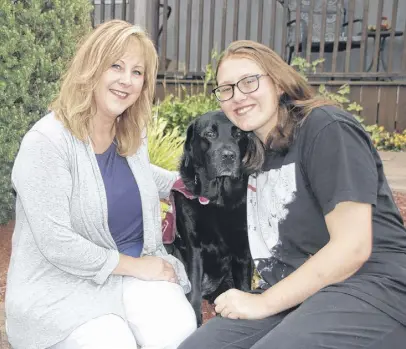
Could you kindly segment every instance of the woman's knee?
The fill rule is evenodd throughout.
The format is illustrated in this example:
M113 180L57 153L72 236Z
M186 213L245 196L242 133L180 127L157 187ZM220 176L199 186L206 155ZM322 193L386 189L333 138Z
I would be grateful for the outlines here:
M165 334L165 341L168 348L176 348L179 344L196 330L197 326L196 316L194 311L184 294L182 288L177 285L169 284L168 295L166 302L162 304L162 312L160 316L160 321L157 322L160 328L156 329Z
M180 343L182 342L194 332L196 331L197 327L196 315L193 309L190 305L187 301L179 305L177 313L173 314L168 312L168 324L170 324L167 333L168 337L166 342L173 345L173 348L177 348Z
M196 317L193 309L184 294L182 287L176 284L161 281L157 282L138 283L138 301L135 297L127 302L126 307L127 315L130 326L134 333L138 343L143 346L148 347L156 347L175 348L186 338L195 331L197 326ZM140 291L144 287L149 292L142 296Z

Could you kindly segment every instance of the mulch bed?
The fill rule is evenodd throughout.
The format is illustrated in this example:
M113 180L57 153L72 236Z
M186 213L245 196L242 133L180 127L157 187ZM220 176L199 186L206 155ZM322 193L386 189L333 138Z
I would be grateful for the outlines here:
M8 225L0 226L0 302L4 301L5 288L6 282L6 276L9 263L10 256L11 250L11 239L12 233L14 226L14 222L10 222Z
M395 202L397 203L399 209L405 223L406 223L406 193L394 193Z
M0 226L0 302L4 301L7 268L8 268L9 261L11 249L11 239L14 223L10 222L9 224L4 226ZM395 200L400 210L402 216L406 223L406 193L394 193ZM213 308L204 303L203 308L203 319L208 319L214 315Z

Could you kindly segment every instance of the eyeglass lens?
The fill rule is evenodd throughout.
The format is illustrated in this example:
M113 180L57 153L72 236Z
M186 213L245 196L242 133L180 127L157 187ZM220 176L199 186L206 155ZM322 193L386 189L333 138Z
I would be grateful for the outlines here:
M244 78L240 80L235 84L224 85L219 87L215 90L215 95L219 101L225 101L233 98L235 85L242 93L246 94L251 93L257 90L259 86L259 77L262 75L254 75L250 76Z

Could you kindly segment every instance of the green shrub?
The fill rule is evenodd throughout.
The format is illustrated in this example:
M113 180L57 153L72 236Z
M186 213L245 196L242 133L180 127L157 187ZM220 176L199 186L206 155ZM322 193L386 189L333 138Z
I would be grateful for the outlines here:
M204 93L193 95L187 95L182 99L173 95L169 95L165 99L154 106L154 111L158 116L158 118L162 118L166 120L168 130L174 129L175 127L179 128L180 133L184 134L189 123L198 115L214 110L219 109L218 103L214 96L208 96Z
M6 223L12 216L14 200L10 179L11 168L22 137L31 125L47 112L47 107L58 89L58 81L67 63L74 52L78 38L82 36L91 28L90 19L91 4L89 0L14 0L0 0L0 151L0 223Z
M184 136L188 124L197 116L207 112L219 109L219 103L213 94L207 92L209 87L214 84L214 70L212 64L207 64L205 71L205 77L203 87L203 92L191 95L187 95L181 98L172 94L168 95L163 101L158 101L158 103L154 105L153 110L157 117L165 119L167 122L167 130L178 128L180 133ZM217 52L213 51L211 55L213 62L218 58ZM181 84L176 87L184 91L184 88Z
M164 119L155 117L148 130L148 148L150 160L151 163L160 167L170 170L177 170L183 149L184 138L180 136L177 126L170 130L167 126L167 121Z
M391 133L386 131L383 126L373 125L365 126L365 129L370 133L373 143L377 150L390 151L406 151L406 129L402 132L395 132Z

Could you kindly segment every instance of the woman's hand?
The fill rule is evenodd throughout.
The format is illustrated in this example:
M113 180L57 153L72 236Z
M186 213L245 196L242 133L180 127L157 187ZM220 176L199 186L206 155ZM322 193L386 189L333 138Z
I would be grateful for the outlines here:
M150 281L155 280L170 281L168 282L178 283L177 277L173 267L170 263L159 257L153 256L146 256L138 258L138 266L136 272L137 276L136 277L140 279Z
M159 257L153 256L145 256L136 258L122 254L120 256L119 263L116 268L113 272L113 274L120 275L132 276L139 279L149 281L157 280L163 281L167 281L175 283L179 283L178 282L177 276L171 264L163 259Z
M262 294L252 294L235 289L230 289L216 298L214 302L216 306L215 311L225 317L232 319L248 319L252 320L257 319L262 319L271 315L267 313L264 298L263 300Z

